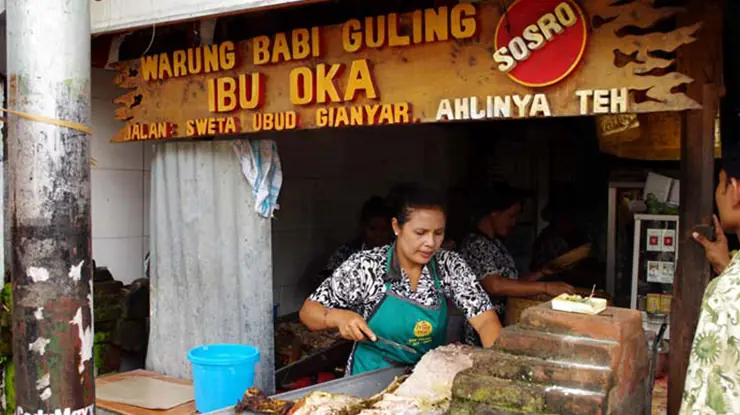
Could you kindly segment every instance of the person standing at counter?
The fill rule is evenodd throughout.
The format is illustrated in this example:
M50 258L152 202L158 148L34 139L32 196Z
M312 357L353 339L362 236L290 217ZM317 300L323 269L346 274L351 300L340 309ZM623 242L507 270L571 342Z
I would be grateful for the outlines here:
M300 284L300 292L306 295L312 292L344 262L355 253L385 245L392 241L391 218L389 211L388 204L384 198L377 196L373 196L364 202L359 215L359 231L357 236L352 240L339 246L328 259L325 265L316 267L309 266L309 271L305 272Z
M351 241L342 245L330 256L325 270L326 276L330 275L337 268L352 255L357 252L385 245L392 241L391 220L387 205L385 199L379 196L373 196L366 201L363 205L360 214L360 235Z
M583 216L578 198L576 189L566 186L551 193L550 200L541 213L541 218L549 224L535 239L530 269L535 271L543 269L552 261L575 248L584 244L588 241L579 221Z
M356 342L347 367L347 374L354 375L394 365L415 365L423 354L445 343L447 335L448 298L465 314L471 326L479 335L484 346L491 346L499 335L501 327L490 300L463 259L456 253L439 249L444 239L446 218L442 198L435 191L416 185L405 184L401 191L394 192L392 225L396 238L392 244L354 254L337 269L305 302L300 312L301 321L312 331L338 330L344 338Z
M474 230L464 238L460 246L460 253L472 269L481 285L491 297L494 307L499 319L503 320L507 296L524 297L542 294L555 296L565 293L573 294L573 286L559 282L542 282L536 281L550 274L544 269L520 278L514 259L500 239L506 237L516 225L517 219L523 208L524 193L505 184L496 184L489 189L479 193L473 205L473 222ZM464 329L465 343L473 345L481 345L480 340L474 330L466 323Z
M740 254L730 255L725 231L740 236L740 148L735 144L723 153L723 167L715 193L715 201L719 215L719 220L715 215L714 222L716 238L713 242L696 232L692 236L704 248L707 259L719 276L708 283L701 306L699 319L693 341L679 415L703 414L701 415L740 414L740 399L737 394L740 381L740 319Z

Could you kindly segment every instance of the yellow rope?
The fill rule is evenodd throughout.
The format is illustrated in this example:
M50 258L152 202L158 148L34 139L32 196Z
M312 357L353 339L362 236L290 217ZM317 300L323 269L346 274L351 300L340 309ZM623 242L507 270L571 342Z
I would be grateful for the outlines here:
M49 124L72 129L82 132L86 134L92 134L91 128L79 123L55 119L38 115L21 112L8 109L4 108L0 108L0 111L4 112L23 118L33 121Z
M11 110L4 108L0 108L0 111L4 112L34 121L55 125L72 129L88 134L92 134L92 130L88 127L79 123L53 119L46 117ZM97 161L91 155L90 160L91 167L97 167ZM7 121L4 117L0 117L0 121Z

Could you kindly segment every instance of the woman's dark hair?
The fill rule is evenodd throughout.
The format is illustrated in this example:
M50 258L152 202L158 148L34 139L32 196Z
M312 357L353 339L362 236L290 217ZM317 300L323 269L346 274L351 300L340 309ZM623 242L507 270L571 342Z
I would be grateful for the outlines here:
M360 222L363 224L367 224L372 218L385 218L390 219L391 214L385 199L379 196L373 196L364 202L360 215Z
M403 183L395 186L391 189L386 199L393 215L397 220L399 225L402 226L409 220L411 212L415 209L424 208L439 209L446 213L446 206L444 198L440 193L432 189L416 183Z
M728 139L721 144L723 144L722 153L723 157L722 162L722 169L724 169L728 179L727 183L730 183L729 179L734 178L740 181L740 141Z
M523 190L517 189L503 183L496 183L483 190L478 192L473 203L473 219L476 221L494 212L504 211L517 204L523 204L527 195Z

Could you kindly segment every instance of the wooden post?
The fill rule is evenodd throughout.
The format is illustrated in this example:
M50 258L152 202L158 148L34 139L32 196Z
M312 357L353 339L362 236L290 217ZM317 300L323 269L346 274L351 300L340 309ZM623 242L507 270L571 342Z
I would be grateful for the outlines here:
M703 293L709 278L709 267L702 248L692 240L691 235L697 225L710 225L713 208L714 174L714 124L717 108L717 93L712 84L706 84L702 98L704 108L700 111L691 111L683 114L681 145L681 179L679 256L677 270L673 291L670 340L671 347L669 363L669 414L677 414L680 407L686 373L695 330L699 315Z
M702 110L688 111L682 114L681 143L681 178L679 255L673 293L671 316L668 399L668 414L677 414L680 408L688 363L705 287L709 281L710 271L702 248L692 240L691 235L698 225L710 225L714 206L714 131L722 80L722 55L721 51L722 15L720 1L691 1L686 19L703 21L703 27L698 35L699 39L679 52L678 64L681 71L695 79L688 87L687 94L703 106Z

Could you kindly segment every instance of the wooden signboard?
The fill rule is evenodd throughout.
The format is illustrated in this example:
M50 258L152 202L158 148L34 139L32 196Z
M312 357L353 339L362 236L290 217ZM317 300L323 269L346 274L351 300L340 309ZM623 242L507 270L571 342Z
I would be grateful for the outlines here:
M676 88L694 81L685 75L672 70L675 60L668 54L693 41L701 23L657 32L654 25L683 11L676 8L654 7L652 1L616 2L612 0L516 0L503 9L499 2L470 4L355 19L336 26L299 28L289 32L165 53L119 64L117 83L128 92L115 101L121 105L115 116L127 123L112 141L158 140L220 136L266 131L463 120L639 113L693 109L700 106Z
M677 112L665 112L661 113L610 115L597 118L597 131L599 138L599 147L602 152L623 158L652 161L681 160L681 143L682 127L681 114ZM721 157L721 145L719 113L715 122L714 150L715 157Z

